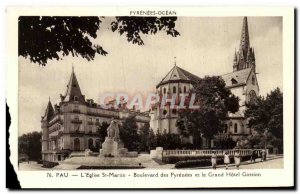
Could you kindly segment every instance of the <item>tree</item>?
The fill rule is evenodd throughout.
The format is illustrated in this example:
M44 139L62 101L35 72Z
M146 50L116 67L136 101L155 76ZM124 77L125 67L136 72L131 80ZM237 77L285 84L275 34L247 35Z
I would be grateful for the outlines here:
M249 135L247 138L248 142L246 146L244 147L247 148L252 148L250 149L257 148L263 148L263 139L262 135L258 133L256 133Z
M105 141L105 137L107 136L107 129L109 126L109 124L105 121L101 123L100 126L97 127L97 131L99 135L101 144Z
M149 133L149 149L151 150L156 148L157 146L157 139L155 135L153 130L151 129Z
M183 135L192 135L194 139L194 144L200 147L201 145L201 136L209 140L213 138L215 134L216 134L223 129L223 123L227 116L229 112L234 113L239 110L239 98L232 94L230 90L225 87L225 82L221 77L215 76L210 77L206 76L198 81L194 86L194 90L191 92L196 94L196 104L199 105L199 109L186 109L179 112L179 118L176 124L181 131Z
M252 103L250 103L246 104L247 109L245 113L245 116L249 118L248 128L249 127L253 129L257 132L261 134L265 133L265 131L270 132L277 138L283 140L283 94L278 87L276 89L270 92L270 94L267 94L266 98L260 96Z
M129 116L131 117L126 118L122 124L120 128L120 138L123 142L125 147L126 148L130 151L136 151L138 150L139 142L139 137L137 132L138 130L138 126L137 124L134 116Z
M42 156L41 155L41 146L42 148L41 141L42 134L43 133L34 131L30 133L24 134L18 138L18 144L19 154L23 153L28 155L29 159L32 160L36 161L41 160Z
M216 143L216 147L223 149L230 149L234 148L236 144L233 140L229 133L218 132L214 137L214 139Z
M150 127L149 123L147 123L140 129L139 138L139 152L145 151L149 152L150 148L149 149L150 137Z
M96 54L104 55L109 54L98 44L94 44L93 42L97 37L97 33L105 17L67 17L31 16L20 16L18 22L19 31L18 44L18 55L29 59L33 62L45 66L48 60L51 59L61 60L63 56L66 56L72 54L72 56L81 56L89 61L94 59ZM135 44L142 45L144 44L140 34L155 34L159 31L165 31L169 35L175 37L180 34L175 29L175 22L178 17L115 17L115 19L111 24L111 29L113 32L117 32L121 35L125 34L128 42Z

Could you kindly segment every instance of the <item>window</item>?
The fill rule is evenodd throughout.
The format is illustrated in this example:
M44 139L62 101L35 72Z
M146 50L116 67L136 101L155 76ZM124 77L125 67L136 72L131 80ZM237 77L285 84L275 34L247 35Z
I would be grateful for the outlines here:
M186 93L186 86L184 86L184 93Z
M173 109L172 112L172 114L176 115L177 114L177 110L175 109Z
M228 125L226 124L224 124L224 132L227 133L228 129Z
M248 95L249 99L249 103L254 103L255 102L257 98L256 94L254 90L251 90Z
M163 110L163 115L165 115L169 112L167 110Z
M75 138L74 141L74 151L79 151L80 149L80 142L79 138Z
M78 101L78 97L76 96L74 96L74 101Z
M176 93L176 87L174 85L173 89L173 93Z
M165 95L166 93L166 88L163 89L164 93Z
M235 79L233 78L231 79L232 85L233 85L238 83L239 82Z
M234 125L234 133L237 133L238 131L238 127L236 122Z
M253 74L252 79L252 85L255 85L255 76Z

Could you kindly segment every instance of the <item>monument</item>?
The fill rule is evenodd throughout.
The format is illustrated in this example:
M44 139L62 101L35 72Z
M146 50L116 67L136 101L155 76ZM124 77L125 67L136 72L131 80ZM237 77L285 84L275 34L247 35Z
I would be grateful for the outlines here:
M107 129L107 136L105 139L105 140L102 145L102 149L100 149L100 153L99 156L110 157L121 156L125 157L127 156L136 155L129 152L128 152L127 148L124 148L124 145L120 138L119 133L119 129L117 121L116 122L113 118L108 128Z

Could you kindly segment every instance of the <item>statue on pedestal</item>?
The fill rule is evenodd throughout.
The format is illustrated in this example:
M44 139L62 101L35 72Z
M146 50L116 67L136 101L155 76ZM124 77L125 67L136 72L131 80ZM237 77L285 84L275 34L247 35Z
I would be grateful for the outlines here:
M118 142L120 141L119 132L119 128L117 123L113 118L108 128L107 129L107 136L108 138L112 138L113 140Z
M105 140L102 145L102 149L100 151L100 156L107 156L107 155L111 156L115 156L120 155L120 152L127 152L127 149L124 149L124 145L121 140L119 135L119 131L118 122L113 119L112 120L108 128L107 129L107 136L105 139ZM122 150L124 151L120 151L120 149Z

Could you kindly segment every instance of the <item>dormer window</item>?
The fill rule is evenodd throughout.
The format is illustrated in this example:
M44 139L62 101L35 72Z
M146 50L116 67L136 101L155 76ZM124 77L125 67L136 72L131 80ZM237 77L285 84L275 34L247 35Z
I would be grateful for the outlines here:
M232 78L231 80L232 84L233 85L238 83L236 79Z

